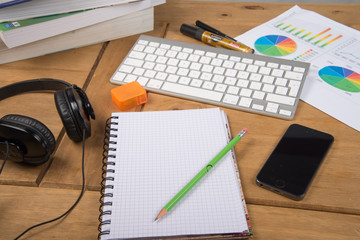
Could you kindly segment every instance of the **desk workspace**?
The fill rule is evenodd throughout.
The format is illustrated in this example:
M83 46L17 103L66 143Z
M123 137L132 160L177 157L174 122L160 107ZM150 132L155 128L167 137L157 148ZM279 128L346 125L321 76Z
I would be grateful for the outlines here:
M212 110L217 108L226 114L231 135L235 137L243 128L248 128L248 133L234 148L237 168L241 182L241 188L246 205L253 239L360 239L360 174L359 131L327 114L301 99L297 100L296 112L291 115L291 120L281 117L275 117L234 108L161 94L154 91L147 91L147 103L127 110L127 114L154 112L181 112L178 110ZM115 40L47 55L0 65L0 87L27 79L48 78L60 79L78 86L84 89L97 117L91 120L91 136L86 139L84 160L86 181L84 194L79 203L68 216L59 221L36 228L25 234L21 239L94 239L98 238L100 185L102 177L104 130L107 119L113 114L121 111L112 100L110 90L120 86L110 81L132 48L139 39L140 34ZM54 104L53 95L46 92L28 93L2 100L0 106L1 117L10 114L20 114L37 119L49 128L55 137L55 151L46 163L35 167L8 161L0 176L1 189L0 206L0 239L13 239L32 225L58 217L71 207L79 195L82 187L82 142L74 142L67 134ZM293 4L281 3L258 3L216 2L168 0L166 3L155 7L155 16L154 30L143 34L149 37L179 41L185 44L207 45L180 32L182 24L195 25L196 20L200 20L232 37L236 37L275 18L293 7ZM256 185L256 176L288 128L291 124L298 124L332 135L334 140L316 174L304 198L297 202ZM299 4L301 8L315 12L356 30L360 30L358 15L360 4ZM187 206L186 202L207 184L205 180L191 190L169 213L154 224L168 224L174 216ZM171 190L171 195L164 198L151 215L153 222L160 210L181 188ZM223 169L228 159L224 158L212 171L206 180L216 175L216 170ZM188 183L200 168L185 177L184 184ZM254 48L246 39L235 38L245 44ZM214 150L211 154L216 155L222 148ZM214 121L201 120L209 124ZM204 160L207 164L212 158ZM252 55L264 56L256 53Z

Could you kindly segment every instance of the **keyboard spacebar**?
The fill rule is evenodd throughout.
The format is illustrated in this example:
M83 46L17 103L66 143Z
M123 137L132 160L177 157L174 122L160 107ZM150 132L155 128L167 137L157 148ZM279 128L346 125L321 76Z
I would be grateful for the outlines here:
M176 84L168 82L165 82L162 87L161 89L164 90L171 92L181 94L186 96L183 97L190 96L197 98L201 98L209 100L211 100L219 102L222 98L223 94L219 92L216 92L199 88L196 88L184 85Z

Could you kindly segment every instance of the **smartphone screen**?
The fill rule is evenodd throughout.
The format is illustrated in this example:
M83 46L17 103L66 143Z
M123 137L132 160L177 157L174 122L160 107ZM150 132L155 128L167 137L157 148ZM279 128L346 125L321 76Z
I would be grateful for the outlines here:
M262 168L257 176L256 181L258 185L267 189L295 200L302 200L315 174L334 140L333 136L329 134L296 124L291 124Z

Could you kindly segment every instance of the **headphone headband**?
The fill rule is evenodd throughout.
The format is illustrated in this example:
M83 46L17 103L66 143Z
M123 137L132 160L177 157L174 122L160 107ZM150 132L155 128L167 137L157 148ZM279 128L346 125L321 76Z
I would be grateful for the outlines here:
M39 79L35 79L17 82L0 88L0 100L2 100L16 95L19 94L32 91L51 90L62 90L68 87L69 87L73 86L71 84L61 80L55 79L45 78L41 78Z

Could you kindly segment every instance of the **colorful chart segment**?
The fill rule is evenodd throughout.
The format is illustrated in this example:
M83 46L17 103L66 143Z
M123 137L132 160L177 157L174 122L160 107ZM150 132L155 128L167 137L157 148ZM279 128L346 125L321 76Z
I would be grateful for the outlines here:
M319 71L319 75L321 79L322 79L329 84L339 89L350 92L360 92L360 74L357 73L349 69L341 67L335 66L326 66Z
M296 49L296 43L291 39L285 36L277 35L268 35L260 38L256 40L255 45L256 50L262 53L263 54L271 56L284 56L294 52Z

